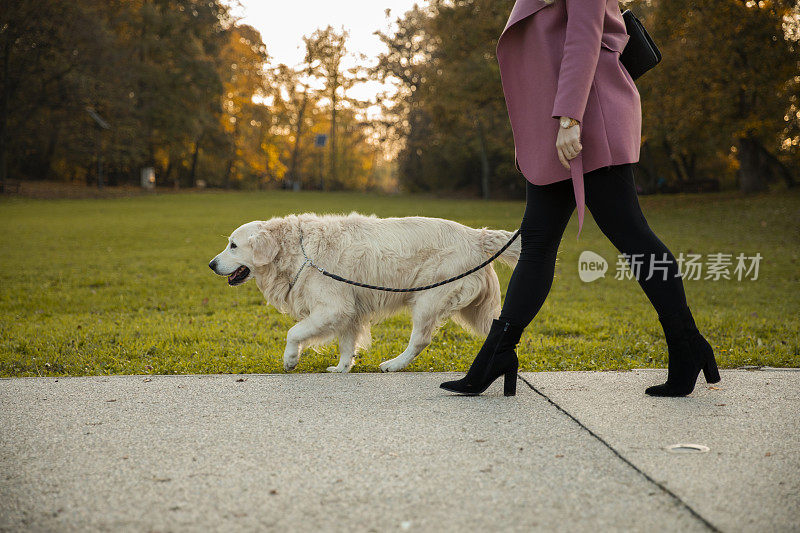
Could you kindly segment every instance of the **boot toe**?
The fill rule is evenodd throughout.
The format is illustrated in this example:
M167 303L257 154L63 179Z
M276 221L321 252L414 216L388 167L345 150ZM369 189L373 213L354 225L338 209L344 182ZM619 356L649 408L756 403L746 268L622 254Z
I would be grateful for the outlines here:
M447 381L449 382L444 382L440 384L440 388L453 392L457 392L459 391L459 387L457 386L461 383L458 381Z
M652 386L644 390L647 395L659 397L681 397L689 395L694 390L678 390L674 387L672 387L667 384L660 385Z
M470 384L463 379L459 380L445 382L440 384L440 388L454 393L466 395L473 395L475 387Z
M666 388L663 384L649 387L645 390L645 394L652 396L656 396L660 397L662 396L666 396Z

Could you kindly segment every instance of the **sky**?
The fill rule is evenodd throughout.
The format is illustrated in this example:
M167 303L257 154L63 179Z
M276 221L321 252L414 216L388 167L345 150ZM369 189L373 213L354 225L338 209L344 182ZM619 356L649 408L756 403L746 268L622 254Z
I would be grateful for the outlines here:
M304 55L302 36L312 34L316 29L330 25L337 29L343 27L350 32L349 51L355 54L366 54L369 64L384 47L373 33L377 30L387 30L390 21L394 21L416 3L423 4L422 0L349 0L345 1L325 0L239 0L241 6L233 9L234 14L241 17L241 22L255 27L260 33L274 64L283 63L293 66L301 62ZM348 95L363 99L373 98L382 88L380 84L372 82L353 89ZM391 19L386 18L386 9L391 9Z

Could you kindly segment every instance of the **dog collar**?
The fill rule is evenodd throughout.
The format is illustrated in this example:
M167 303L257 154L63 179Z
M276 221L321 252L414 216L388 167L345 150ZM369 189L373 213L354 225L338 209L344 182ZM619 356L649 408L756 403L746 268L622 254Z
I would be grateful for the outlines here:
M321 272L324 272L323 269L314 264L312 260L308 257L304 248L303 241L303 234L302 227L298 226L300 233L300 244L301 250L305 259L303 263L295 275L293 279L289 284L289 292L296 283L299 276L306 265L311 265L316 268Z

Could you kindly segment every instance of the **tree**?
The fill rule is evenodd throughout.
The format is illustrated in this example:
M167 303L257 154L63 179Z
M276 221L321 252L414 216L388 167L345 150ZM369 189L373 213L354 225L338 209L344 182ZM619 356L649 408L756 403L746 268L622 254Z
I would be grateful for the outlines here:
M634 0L624 2L622 8L630 7L641 17L664 53L664 62L637 82L643 105L643 136L639 169L645 189L654 190L657 184L666 183L665 189L695 190L718 183L737 185L744 191L758 190L779 179L792 187L800 161L800 83L797 42L800 37L800 6L788 0L716 0L700 3L683 0ZM398 88L397 98L385 106L386 121L403 140L398 157L401 181L408 190L438 190L474 186L484 197L504 191L522 196L521 180L513 165L513 145L495 57L496 41L512 8L513 1L461 0L431 0L428 8L416 7L397 19L392 32L378 33L386 47L372 75L377 79L393 81Z
M787 31L786 19L792 8L790 2L772 1L752 2L736 0L716 0L702 3L673 0L655 4L648 24L664 53L663 63L639 81L643 104L645 135L651 146L662 153L678 183L684 184L728 172L731 156L735 157L739 188L745 192L763 190L778 172L789 185L795 183L789 165L778 156L787 134L785 117L789 106L791 81L798 73L796 42ZM679 87L674 84L676 79L685 80Z
M304 63L296 70L283 64L278 65L272 72L272 78L275 106L280 114L285 116L284 122L291 128L292 134L290 140L291 145L288 175L293 187L302 188L302 179L299 173L303 144L303 137L309 126L309 106L317 106L317 98L310 85L314 73L312 60L307 50Z
M311 36L304 38L307 50L306 62L313 65L316 76L322 79L325 85L325 91L330 101L330 177L334 184L338 183L337 160L337 105L339 97L339 90L346 87L349 80L342 75L342 62L347 52L347 40L350 34L344 30L338 32L329 26L314 32Z
M495 54L496 44L514 2L483 0L432 0L429 8L416 7L397 20L395 35L379 34L388 49L380 58L374 75L380 79L392 79L399 87L400 102L388 110L395 118L396 129L405 135L406 144L399 156L402 180L408 189L450 189L473 186L486 199L494 190L522 191L518 174L513 165L513 144Z
M263 95L267 85L264 69L264 65L268 59L265 46L256 30L249 26L236 26L229 31L229 39L221 51L220 62L226 73L223 79L222 127L231 140L231 149L228 154L223 183L226 188L231 186L232 180L240 181L251 175L266 172L266 162L262 155L262 123L269 120L267 107L253 101L254 96Z

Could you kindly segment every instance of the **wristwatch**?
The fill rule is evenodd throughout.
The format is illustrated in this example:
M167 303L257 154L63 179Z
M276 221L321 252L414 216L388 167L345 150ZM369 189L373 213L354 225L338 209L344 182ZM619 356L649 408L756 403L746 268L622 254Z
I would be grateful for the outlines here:
M576 119L572 118L565 117L561 117L560 120L560 126L563 128L569 128L579 123Z

